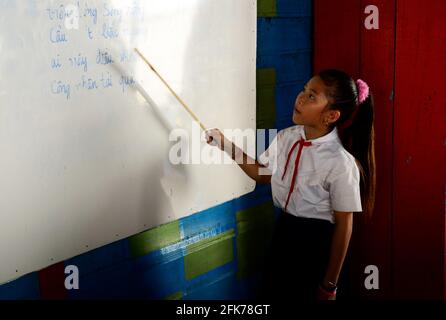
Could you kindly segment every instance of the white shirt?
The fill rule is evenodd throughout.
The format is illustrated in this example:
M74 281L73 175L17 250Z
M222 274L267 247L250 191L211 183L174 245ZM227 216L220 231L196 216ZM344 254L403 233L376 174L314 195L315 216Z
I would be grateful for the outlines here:
M298 153L299 145L292 152L284 179L282 179L289 152L296 141L302 138L306 141L311 142L311 146L304 146L301 153L294 189L290 197L286 211L294 216L327 220L334 224L334 211L351 212L362 212L360 193L360 177L359 170L354 157L346 151L341 142L336 128L324 136L311 140L305 138L304 126L297 125L279 131L268 149L259 156L258 162L268 167L268 171L272 173L271 181L273 201L277 207L284 209L288 195L293 174L295 161Z

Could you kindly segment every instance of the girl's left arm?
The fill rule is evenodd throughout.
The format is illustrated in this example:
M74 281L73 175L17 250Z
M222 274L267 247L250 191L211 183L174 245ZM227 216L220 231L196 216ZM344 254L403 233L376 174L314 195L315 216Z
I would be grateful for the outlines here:
M337 283L348 248L351 236L352 231L353 219L353 212L342 212L334 211L335 219L335 227L332 239L330 256L328 266L323 282L323 286L329 287Z

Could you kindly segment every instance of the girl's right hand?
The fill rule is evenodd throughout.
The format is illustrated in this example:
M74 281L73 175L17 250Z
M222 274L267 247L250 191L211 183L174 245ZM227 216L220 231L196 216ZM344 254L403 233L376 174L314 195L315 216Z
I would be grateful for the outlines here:
M225 140L225 138L222 132L217 128L213 128L205 131L205 138L207 143L213 146L218 146L219 149L223 150L224 146L223 143Z

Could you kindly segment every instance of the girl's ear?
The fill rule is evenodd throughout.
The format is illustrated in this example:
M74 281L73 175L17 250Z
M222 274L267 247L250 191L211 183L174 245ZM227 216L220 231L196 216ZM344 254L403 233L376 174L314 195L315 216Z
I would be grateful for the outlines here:
M328 110L326 116L326 121L330 123L331 124L336 122L339 118L341 114L339 110Z

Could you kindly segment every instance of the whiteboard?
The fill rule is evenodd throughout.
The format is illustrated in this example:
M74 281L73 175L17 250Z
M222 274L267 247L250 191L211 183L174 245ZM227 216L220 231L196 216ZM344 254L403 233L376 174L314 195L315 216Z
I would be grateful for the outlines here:
M176 141L168 141L172 130L180 129L187 133L194 131L190 116L154 74L134 52L137 47L207 127L255 129L256 0L142 0L74 1L0 0L0 284L10 280L142 231L214 206L252 191L255 184L237 165L173 164L169 161L169 152ZM211 149L205 142L190 139L188 144Z

